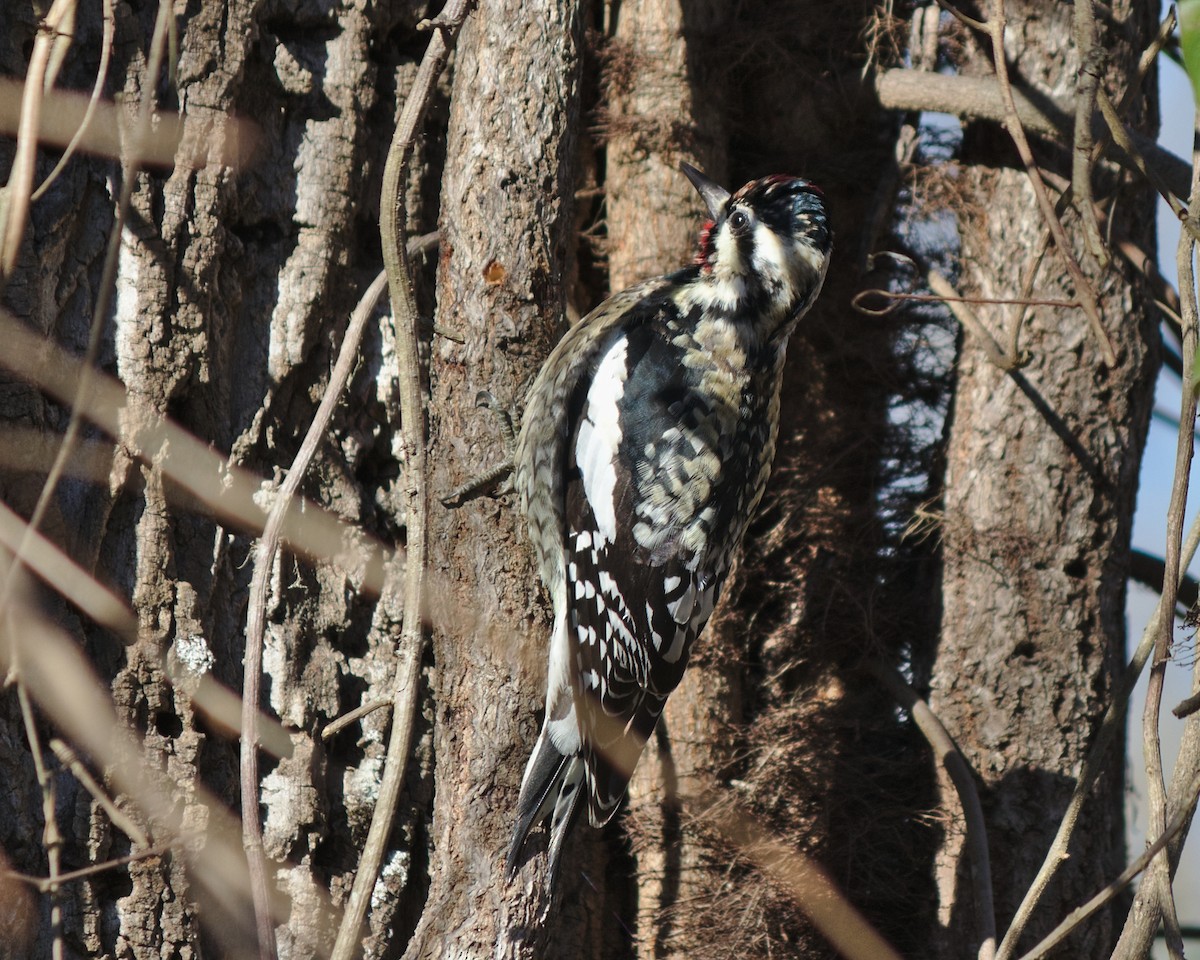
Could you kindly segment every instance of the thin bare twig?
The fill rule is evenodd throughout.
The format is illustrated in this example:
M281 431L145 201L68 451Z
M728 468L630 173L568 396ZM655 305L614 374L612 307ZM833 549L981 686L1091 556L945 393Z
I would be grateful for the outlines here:
M136 638L137 619L123 599L97 581L55 544L40 533L29 533L29 525L5 503L0 502L0 543L15 554L23 547L23 561L25 566L50 585L69 602L97 623L112 631L129 644Z
M1076 93L1071 195L1082 224L1087 248L1101 267L1107 267L1110 259L1096 219L1091 182L1092 165L1094 161L1092 123L1101 76L1104 50L1096 43L1097 35L1092 0L1074 0L1074 35L1080 63Z
M1175 469L1167 513L1167 532L1164 559L1164 601L1169 598L1173 610L1177 596L1179 572L1181 568L1181 545L1195 442L1197 403L1194 375L1200 325L1196 297L1194 263L1196 238L1187 230L1181 232L1177 250L1177 266L1181 299L1183 384ZM1163 771L1159 727L1164 679L1173 636L1173 618L1166 618L1156 634L1143 717L1143 745L1148 788L1149 833L1160 834L1166 830L1167 792ZM1166 942L1172 960L1182 960L1184 949L1171 883L1169 855L1163 850L1152 860L1150 881L1156 883ZM1200 192L1195 173L1189 202L1194 203Z
M1054 209L1019 116L1010 81L1004 43L1006 20L1004 0L994 0L994 13L988 25L992 40L994 65L1006 111L1005 123L1025 167L1044 219L1054 235L1054 239L1075 287L1075 292L1098 340L1104 362L1110 367L1116 365L1117 359L1110 340L1103 326L1095 293L1089 280L1083 273L1072 251L1069 239Z
M55 738L50 740L49 745L52 751L62 764L67 767L75 778L102 808L112 824L124 833L136 846L149 847L150 842L146 834L131 818L121 811L98 783L70 746L61 740Z
M1178 291L1159 271L1155 258L1146 253L1141 247L1129 240L1124 240L1116 247L1127 261L1146 278L1154 291L1156 303L1166 313L1168 318L1179 330L1183 326L1180 319L1181 303Z
M330 739L346 727L378 710L391 707L393 702L389 699L375 699L359 706L337 718L325 726L321 732L321 739L326 740Z
M967 328L978 341L991 362L1006 372L1011 372L1018 367L1018 358L1007 355L996 340L950 283L935 268L927 271L926 280L930 288L936 296L946 302L950 310L963 326Z
M165 855L171 851L170 844L163 844L127 856L62 873L53 882L48 878L39 877L12 871L3 871L0 875L27 884L42 893L49 893L53 885L60 885L81 880L140 861Z
M960 10L947 0L937 0L938 6L950 13L965 26L971 29L982 33L986 33L988 28L985 22L971 17Z
M60 27L68 17L73 18L75 0L55 0L40 27L31 53L24 86L17 142L7 187L7 203L0 221L0 290L12 275L23 240L28 215L38 143L38 134L43 97L45 92L48 68Z
M1197 692L1186 698L1173 708L1171 713L1179 719L1183 719L1192 715L1200 710L1200 691Z
M1135 168L1145 177L1168 204L1187 232L1191 233L1194 240L1200 240L1200 232L1188 216L1188 210L1181 201L1170 189L1154 169L1148 165L1145 158L1135 145L1129 135L1115 108L1103 90L1097 92L1097 100L1103 117L1115 142L1129 157Z
M1164 622L1170 624L1174 614L1174 604L1166 599L1175 591L1164 589L1129 663L1116 686L1095 738L1081 767L1074 790L1043 863L1025 895L999 947L996 960L1005 960L1015 955L1016 946L1042 895L1068 857L1068 847L1083 807L1104 767L1107 751L1125 731L1124 718L1133 689L1148 659ZM1187 571L1200 545L1200 516L1193 521L1182 551L1180 569Z
M396 347L405 462L407 557L405 571L405 595L400 657L395 680L392 725L382 779L366 841L350 895L331 954L331 960L350 960L358 948L359 933L382 863L412 745L419 694L419 678L425 642L423 618L427 544L426 429L419 344L419 322L405 240L407 213L403 188L416 140L435 86L465 20L475 5L475 0L452 0L431 25L435 28L395 129L385 165L380 204L380 235L396 329Z
M1025 320L1028 306L1039 305L1031 303L1029 299L1039 270L1051 243L1051 233L1047 227L1041 234L1037 250L1032 259L1018 298L1021 306L1011 323L1011 330L1009 338L1008 356L1021 359L1020 336ZM1077 300L1073 305L1078 306Z
M895 292L879 288L873 288L860 291L852 298L851 305L856 309L869 315L887 315L893 307L876 309L865 306L865 300L871 297L877 297L897 302L956 303L962 303L974 305L1006 305L1029 306L1078 307L1078 301L1055 298L1039 298L1028 296L1013 298L949 296ZM943 283L949 283L938 273ZM954 289L950 284L946 289Z
M967 833L967 845L971 855L971 869L980 942L977 960L993 960L998 940L993 897L993 888L985 820L972 769L951 735L931 708L909 685L895 669L873 659L866 664L867 671L881 683L901 706L910 713L915 724L929 743L954 785L962 807Z
M254 903L260 960L273 960L277 952L266 870L259 810L258 754L259 750L258 713L261 696L261 679L267 590L288 509L328 428L330 421L356 363L363 332L386 283L386 274L381 272L364 293L350 319L327 387L286 478L275 499L257 546L249 595L242 700L240 769L243 838L246 850Z
M83 117L55 166L32 194L31 201L35 202L43 196L65 168L83 140L95 116L107 75L115 33L115 15L113 7L113 0L103 0L103 33L100 60L94 85Z
M37 727L27 689L24 683L18 683L16 692L42 798L43 831L42 843L47 855L48 869L48 892L51 899L50 919L51 953L53 960L64 960L64 949L62 926L62 910L60 894L62 837L57 824L56 805L56 791L46 766ZM15 569L9 569L10 577L15 575ZM14 651L18 644L13 644Z
M1175 6L1171 5L1155 36L1140 56L1132 79L1122 96L1118 108L1119 115L1124 116L1138 94L1151 68L1157 60L1159 54L1171 39L1178 21Z
M491 410L497 421L508 455L501 463L466 481L441 498L441 502L445 507L454 508L460 506L469 499L495 487L505 478L512 474L514 467L514 457L517 440L515 427L508 411L490 391L485 390L478 393L476 399L476 407L485 407Z
M1178 809L1162 834L1114 880L1083 905L1073 911L1049 934L1031 950L1022 956L1019 960L1040 960L1045 957L1089 917L1119 895L1132 882L1187 824L1195 810L1197 800L1200 796L1200 776L1196 776L1191 787L1191 802Z

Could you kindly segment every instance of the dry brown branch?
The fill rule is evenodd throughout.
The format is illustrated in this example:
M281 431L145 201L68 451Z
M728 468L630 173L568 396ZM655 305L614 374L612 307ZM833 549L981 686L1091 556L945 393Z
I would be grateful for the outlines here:
M937 0L937 3L940 8L950 13L962 24L970 29L982 33L986 33L988 28L986 23L982 21L971 17L960 10L948 0Z
M125 602L115 593L97 581L53 543L41 534L30 530L29 525L5 504L0 501L0 543L15 555L23 547L22 562L66 599L94 621L110 630L125 642L132 642L136 635L136 618Z
M1092 0L1076 0L1074 7L1074 27L1075 41L1080 61L1076 93L1073 149L1072 154L1072 199L1083 225L1087 249L1101 267L1108 267L1109 257L1095 214L1091 181L1092 167L1094 162L1092 126L1103 66L1103 49L1096 44L1097 36Z
M234 169L247 166L255 156L259 139L258 129L247 120L227 115L221 118L221 137L198 135L189 125L211 122L187 117L179 113L164 110L156 112L154 128L135 146L145 167L169 168L180 162L197 169L212 165ZM80 130L91 105L91 95L76 92L53 90L44 95L37 133L37 142L52 147L67 148ZM102 100L91 108L93 117L75 145L77 151L118 159L129 153L131 146L126 136L124 109L116 103ZM24 94L24 82L0 77L0 135L14 135L20 127L19 104Z
M1200 690L1182 701L1172 709L1172 714L1179 719L1183 719L1199 711L1200 711Z
M74 0L54 0L34 43L20 102L16 149L6 190L6 202L0 214L0 290L4 287L13 272L23 240L31 196L40 122L46 86L48 66L60 27L69 15L73 21Z
M320 737L324 740L329 740L346 727L380 709L389 708L393 705L391 700L377 699L363 704L337 718L322 729Z
M1006 116L1006 104L995 78L947 75L902 69L890 69L876 76L874 89L881 105L887 109L908 111L925 110L948 113L963 118L1003 123ZM1035 97L1013 86L1011 90L1019 119L1026 130L1046 139L1063 144L1070 142L1071 126L1066 109L1044 96ZM1139 151L1177 195L1188 195L1190 177L1190 164L1157 144L1153 139L1135 131L1130 136Z
M975 773L950 734L926 701L920 698L895 669L878 661L868 661L867 669L912 717L915 724L933 749L937 758L953 782L961 803L967 831L967 841L972 859L972 875L980 940L978 960L993 960L998 940L993 897L993 888L985 820L975 781Z
M952 285L937 270L931 269L927 272L926 280L930 288L936 296L944 301L961 324L970 331L979 342L991 362L1004 371L1010 372L1018 367L1018 358L1007 355L997 341L977 317L964 298L960 297Z
M1049 249L1052 237L1048 228L1043 228L1036 251L1031 259L1017 302L1022 308L1014 312L1015 316L1011 324L1008 349L1008 356L1021 359L1020 337L1025 321L1028 306L1037 305L1030 302L1034 284L1039 270ZM1073 302L1076 307L1077 302Z
M1181 301L1183 381L1175 467L1167 513L1167 531L1164 558L1163 600L1173 611L1177 598L1180 569L1187 569L1181 562L1182 543L1190 473L1194 453L1197 404L1194 374L1200 325L1200 311L1197 307L1194 265L1196 238L1189 230L1183 230L1176 251ZM1163 769L1159 725L1166 665L1169 659L1173 632L1173 617L1164 617L1156 633L1143 718L1143 745L1147 781L1149 832L1156 835L1165 833L1168 801ZM1170 858L1164 849L1152 861L1147 882L1157 884L1157 897L1171 960L1182 960L1184 950L1171 882ZM1200 197L1200 168L1198 164L1188 205L1195 205Z
M62 764L68 768L76 779L102 808L112 824L128 836L134 845L145 848L151 845L145 832L129 817L125 815L91 774L72 748L60 739L52 739L49 743L51 750ZM64 883L68 876L61 875L58 880ZM145 850L138 855L145 856Z
M880 316L890 313L896 304L903 302L946 303L962 303L980 305L1050 306L1057 307L1078 307L1078 301L1053 298L1038 298L1030 296L1011 298L952 296L944 296L928 294L903 293L876 288L861 291L852 298L851 305L858 310L869 315ZM895 302L884 308L874 308L867 306L865 301L871 297L877 297ZM947 289L954 289L951 284ZM949 283L942 278L943 283Z
M97 70L96 79L83 116L55 166L33 193L30 200L35 202L42 197L62 172L73 157L90 128L97 111L107 74L110 60L115 32L115 17L112 0L103 0L103 37L101 43L100 60Z
M1111 101L1101 89L1097 94L1097 101L1100 105L1101 113L1115 142L1129 157L1135 168L1145 177L1168 204L1183 226L1184 230L1192 234L1194 239L1200 239L1200 232L1188 216L1188 210L1162 179L1156 170L1149 166L1145 158L1133 142Z
M63 960L64 954L60 881L63 838L58 828L56 805L57 792L46 766L32 706L25 683L18 678L16 689L20 710L42 797L42 813L43 821L42 844L47 856L49 896L51 900L50 921L52 960ZM21 668L20 644L13 642L11 650L10 674L20 678ZM16 565L7 562L9 558L4 557L5 564L8 568L6 580L10 584L16 577ZM12 622L6 614L3 625L12 633Z
M197 684L194 678L181 671L173 671L170 676L179 691L189 698L189 706L203 717L213 729L235 740L241 736L242 698L208 673L203 674ZM256 729L260 750L278 758L293 756L294 745L288 730L275 718L261 711L257 715Z
M53 884L64 884L90 878L99 874L137 862L164 855L170 852L171 846L163 844L123 857L60 874L53 883L49 878L36 877L13 871L3 871L0 876L13 879L30 886L43 893L49 892Z
M266 871L259 808L259 786L258 763L259 735L257 727L260 700L264 630L268 586L288 510L326 433L333 414L353 371L365 327L385 286L387 275L381 272L364 293L351 317L328 385L284 482L275 498L256 551L248 604L242 702L240 769L242 828L253 894L260 960L273 960L277 953Z

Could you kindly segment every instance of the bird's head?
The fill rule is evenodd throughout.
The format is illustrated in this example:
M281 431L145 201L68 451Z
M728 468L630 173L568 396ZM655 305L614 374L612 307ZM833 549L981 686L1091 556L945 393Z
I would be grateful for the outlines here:
M754 180L732 194L687 163L680 166L704 200L711 218L704 226L696 262L712 287L713 300L732 310L751 308L787 321L800 315L813 303L822 286L833 243L822 192L809 181L791 176L773 175Z

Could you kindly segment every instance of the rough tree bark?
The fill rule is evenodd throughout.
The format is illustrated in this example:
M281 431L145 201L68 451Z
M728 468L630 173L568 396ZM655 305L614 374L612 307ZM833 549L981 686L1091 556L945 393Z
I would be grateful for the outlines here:
M119 263L116 300L105 331L101 365L124 380L138 405L165 414L268 479L290 461L318 400L347 315L380 266L373 204L392 120L425 39L415 28L429 4L353 2L334 6L232 1L192 5L177 17L178 64L176 76L151 78L163 109L180 109L190 118L174 170L139 174ZM92 624L76 624L80 641L113 693L119 716L143 737L146 764L170 774L187 823L200 827L209 815L194 788L202 782L230 807L237 808L237 745L190 700L202 677L240 691L250 536L192 512L158 471L107 445L111 471L62 483L48 531L90 570L131 599L140 618L137 641L124 649ZM387 678L394 674L393 603L376 604L332 566L314 566L285 552L278 558L269 601L264 708L291 731L292 756L263 764L262 811L270 870L292 907L279 939L284 957L311 957L329 949L334 906L349 889L379 778L387 716L379 712L326 744L316 735L327 722L361 703L388 696ZM70 349L83 350L121 170L114 161L78 155L43 200L35 204L18 272L3 294L6 308ZM242 956L248 919L196 904L198 889L183 856L154 858L64 889L65 933L69 948L88 956L187 957L197 949ZM395 511L392 383L385 323L368 337L362 364L304 492L385 541L400 538L404 523ZM36 786L11 690L2 697L5 784L0 801L0 845L26 873L45 873ZM377 888L367 955L382 955L391 937L408 937L422 893L424 839L411 809L404 811L384 877ZM54 768L67 865L84 865L136 851L65 769ZM147 92L142 79L158 3L117 4L115 56L105 92L136 104ZM101 5L79 4L78 29L59 85L90 90L101 50ZM0 13L0 70L23 78L32 22L29 5L13 4ZM66 414L25 387L5 385L3 419L61 432ZM213 164L233 113L257 128L255 160L242 171ZM28 513L41 478L3 470L0 496ZM428 729L407 793L414 806L428 795ZM430 206L414 187L412 232L429 229ZM49 956L47 899L42 896L40 932L29 956ZM48 174L59 154L42 150L36 179ZM136 816L138 798L122 797L119 802ZM437 176L436 156L423 160Z
M980 778L990 842L999 930L1004 931L1047 850L1124 657L1124 602L1133 501L1157 363L1155 324L1136 280L1119 262L1103 270L1084 253L1078 221L1068 216L1076 254L1099 295L1105 328L1118 354L1117 366L1107 368L1081 310L979 306L980 316L1004 344L1023 313L1020 342L1031 362L1008 375L991 363L969 333L963 338L947 452L943 536L942 630L932 670L931 704L954 733ZM1002 131L970 128L964 146L967 210L961 211L963 292L986 297L1019 298L1032 271L1036 296L1070 300L1074 294L1060 255L1052 245L1040 260L1046 229L1028 179ZM1115 751L1071 844L1070 854L1029 930L1042 933L1119 871L1123 856L1122 763ZM1014 75L1039 92L1069 96L1076 86L1080 52L1072 45L1072 7L1010 2L1007 50ZM940 922L938 957L961 957L979 944L956 797L948 787L943 799L947 832L937 863ZM1115 4L1101 42L1110 64L1102 81L1120 96L1131 67L1157 26L1154 9L1128 2ZM1117 194L1112 231L1153 250L1153 203L1145 187L1106 183ZM1106 956L1114 937L1112 913L1104 910L1073 938L1070 952L1077 956ZM965 69L990 74L990 52L972 45ZM1069 164L1069 156L1051 154L1041 162ZM1154 122L1141 104L1132 120Z
M431 567L447 593L438 605L472 612L464 626L434 624L435 774L433 881L423 917L405 957L578 957L602 955L597 923L604 914L602 896L580 896L585 872L602 892L592 832L584 829L562 872L559 910L550 918L542 884L545 858L524 869L513 885L504 878L504 861L522 772L536 735L545 689L545 651L550 631L524 528L512 498L473 500L454 511L439 507L436 500L508 454L496 420L474 405L477 392L487 390L515 413L539 364L562 330L574 230L573 205L580 98L581 11L577 0L484 0L460 36L453 87L447 165L442 183L442 252L438 281L438 323L462 336L463 342L435 339L432 348L430 423Z

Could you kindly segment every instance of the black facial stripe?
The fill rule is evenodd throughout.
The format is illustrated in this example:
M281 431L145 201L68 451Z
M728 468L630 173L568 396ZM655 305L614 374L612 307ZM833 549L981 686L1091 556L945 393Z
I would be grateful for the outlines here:
M756 244L755 243L754 232L750 231L740 235L735 235L738 253L740 261L744 269L749 268L753 257Z

